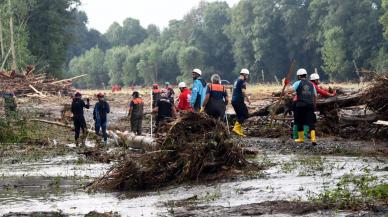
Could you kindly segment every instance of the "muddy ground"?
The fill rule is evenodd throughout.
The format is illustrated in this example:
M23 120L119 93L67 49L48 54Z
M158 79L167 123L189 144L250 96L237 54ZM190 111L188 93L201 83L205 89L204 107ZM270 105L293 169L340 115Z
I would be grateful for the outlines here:
M110 146L99 152L94 148L100 139L90 134L87 140L87 148L76 148L73 139L73 132L67 128L32 122L27 125L33 129L31 135L34 139L26 143L0 144L0 215L9 216L84 216L92 211L109 214L103 216L257 216L384 216L388 211L388 204L384 201L373 207L354 209L340 209L324 204L320 204L311 199L311 195L318 195L328 189L334 188L346 174L374 176L378 184L388 183L388 142L384 140L356 141L334 137L319 137L318 146L311 146L308 141L303 144L296 144L286 135L276 138L259 138L252 136L244 138L235 137L236 142L258 152L258 156L250 156L248 160L264 165L265 169L252 176L221 180L217 182L203 183L192 183L160 189L156 191L120 193L116 192L102 193L86 193L83 187L92 180L102 175L123 156L123 149L116 146L115 141L110 139ZM47 99L22 99L18 100L20 110L29 117L39 118L54 121L63 121L61 114L62 106L71 102L69 98L54 97ZM107 96L107 100L111 104L110 125L112 129L129 130L129 122L125 117L130 94L122 93ZM149 115L144 121L144 135L150 134ZM251 109L266 103L264 97L255 100ZM91 110L86 114L88 125L93 129ZM90 92L93 106L96 99ZM149 97L145 95L145 102L149 102ZM0 118L4 112L0 110Z

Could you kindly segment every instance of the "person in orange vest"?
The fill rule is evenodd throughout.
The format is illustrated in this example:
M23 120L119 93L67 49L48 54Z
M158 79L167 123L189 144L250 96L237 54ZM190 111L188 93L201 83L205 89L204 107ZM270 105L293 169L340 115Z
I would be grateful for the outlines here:
M180 88L181 94L179 95L178 102L178 107L177 105L178 111L191 111L192 109L190 105L190 101L191 93L190 89L187 88L185 82L181 82L178 84L179 90Z
M218 74L214 74L211 78L211 84L208 84L205 98L201 111L205 111L208 115L213 117L216 119L220 119L224 118L225 113L227 104L228 104L228 97L226 89L223 85L220 84L221 82L220 76Z
M131 129L132 132L138 135L141 135L142 133L142 123L144 111L144 104L143 100L140 96L139 92L135 91L134 91L132 95L133 98L129 104L128 115L130 117Z
M154 83L156 84L153 84L152 96L153 100L152 101L152 108L154 108L155 107L158 100L161 99L161 90L159 88L158 84Z

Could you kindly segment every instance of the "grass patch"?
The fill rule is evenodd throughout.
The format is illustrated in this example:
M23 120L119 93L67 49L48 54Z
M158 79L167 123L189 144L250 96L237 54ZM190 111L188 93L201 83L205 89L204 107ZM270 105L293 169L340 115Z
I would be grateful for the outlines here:
M379 183L376 176L368 174L360 175L347 174L342 177L334 189L326 189L321 193L317 195L312 195L310 191L308 197L310 201L321 204L328 204L338 209L348 209L352 210L369 209L380 204L388 204L388 183Z

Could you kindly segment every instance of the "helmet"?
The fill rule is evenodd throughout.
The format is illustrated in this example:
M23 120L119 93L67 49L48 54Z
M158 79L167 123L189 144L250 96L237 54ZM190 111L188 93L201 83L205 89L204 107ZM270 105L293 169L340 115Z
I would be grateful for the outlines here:
M104 97L104 94L100 92L97 94L97 96L98 98L103 97Z
M245 68L243 68L242 70L241 68L240 74L250 75L249 74L249 70Z
M301 68L297 70L297 76L303 75L307 75L307 73L306 69L302 68Z
M75 94L76 97L81 97L82 95L78 90Z
M179 88L185 88L186 86L185 82L180 82L178 85Z
M165 85L170 85L170 83L169 82L165 82Z
M154 83L156 84L153 84L153 88L156 88L154 89L158 88L158 84Z
M199 75L202 75L202 71L201 70L196 68L197 69L195 69L191 72L196 73Z
M320 78L318 74L316 73L314 73L310 75L310 80L319 80Z
M132 96L137 98L138 96L139 98L139 92L138 91L134 91L132 94Z

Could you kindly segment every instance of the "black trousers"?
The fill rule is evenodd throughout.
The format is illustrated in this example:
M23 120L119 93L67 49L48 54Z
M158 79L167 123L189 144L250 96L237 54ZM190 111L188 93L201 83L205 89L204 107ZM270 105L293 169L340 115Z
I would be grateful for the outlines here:
M294 114L295 124L297 125L298 129L299 132L304 130L303 126L306 125L308 125L310 129L311 130L315 130L315 126L316 118L314 111L314 107L311 105L298 105L298 103L295 107Z
M237 119L240 124L243 124L244 122L249 116L248 110L246 105L243 101L237 102L238 101L234 102L232 100L232 105L236 113Z
M222 121L225 115L226 105L224 101L222 100L209 100L205 108L206 115L207 114L212 117L216 119L221 119Z
M82 133L85 134L87 129L86 124L86 122L84 116L80 116L82 117L73 117L73 121L75 130L75 139L76 141L79 137L80 135L80 131L82 128Z
M136 135L141 135L142 131L142 123L143 117L141 116L131 116L130 123L131 121L131 130L132 132L138 134Z

